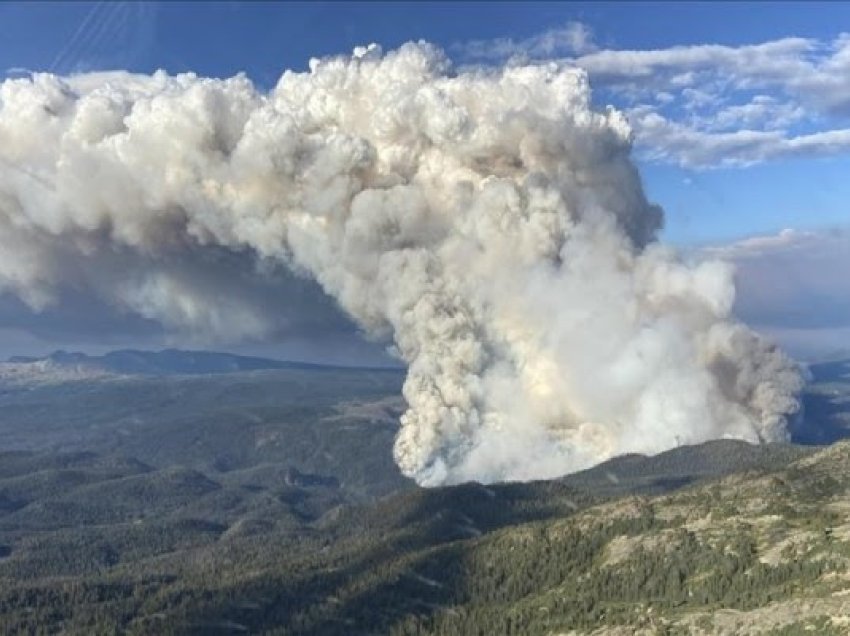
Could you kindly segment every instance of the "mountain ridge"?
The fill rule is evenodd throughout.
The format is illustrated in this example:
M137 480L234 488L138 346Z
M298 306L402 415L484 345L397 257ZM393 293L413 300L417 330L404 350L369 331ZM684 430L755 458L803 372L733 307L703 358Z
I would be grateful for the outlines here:
M46 370L58 370L129 375L175 375L208 374L271 370L340 370L399 371L400 367L380 367L333 365L250 356L221 352L169 348L154 351L134 349L118 349L99 355L91 355L81 352L71 352L59 349L46 356L12 356L3 364L20 366L39 365Z

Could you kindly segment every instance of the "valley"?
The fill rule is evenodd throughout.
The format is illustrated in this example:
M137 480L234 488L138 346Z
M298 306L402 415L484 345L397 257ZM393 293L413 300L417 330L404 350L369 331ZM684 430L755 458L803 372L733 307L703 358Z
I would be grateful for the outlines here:
M850 607L843 594L850 551L850 446L843 441L827 448L811 442L843 437L844 401L850 392L845 363L815 370L807 395L807 426L816 415L822 430L796 444L751 445L729 439L675 449L653 457L629 454L554 481L421 489L398 473L390 449L403 404L398 397L403 374L394 370L299 368L193 373L102 373L68 379L67 372L35 382L6 382L0 397L0 624L3 633L268 634L442 634L671 633L747 633L748 625L771 626L788 634L815 624L820 633L841 633Z

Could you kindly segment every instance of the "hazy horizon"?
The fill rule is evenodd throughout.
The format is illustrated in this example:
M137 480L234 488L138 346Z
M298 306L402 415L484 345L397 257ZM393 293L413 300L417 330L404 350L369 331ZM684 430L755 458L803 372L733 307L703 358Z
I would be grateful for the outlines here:
M850 335L850 284L842 273L850 264L844 173L848 166L846 117L850 111L840 68L845 42L837 31L835 15L849 10L843 6L784 3L780 8L741 3L722 7L635 3L626 6L589 4L498 5L481 14L477 5L399 7L364 4L211 5L200 12L195 3L94 4L82 2L56 6L8 3L0 6L0 24L8 43L0 54L0 67L9 81L46 71L65 77L94 71L123 69L135 73L194 71L217 78L245 72L261 91L271 90L284 69L306 70L310 57L350 53L355 46L377 42L388 50L421 37L438 45L458 68L473 65L495 68L509 60L566 61L588 72L595 108L613 104L627 114L635 134L635 156L649 199L666 210L660 238L689 255L711 250L739 266L736 315L801 359L816 359L845 349ZM243 301L284 317L260 338L178 331L158 320L148 308L140 312L78 286L61 289L49 304L25 304L11 293L0 294L0 357L41 354L60 348L99 352L118 347L196 347L247 353L271 351L274 356L354 364L386 360L386 338L375 344L358 336L360 329L311 281L301 281L296 302L287 302L273 285L246 289ZM205 36L185 36L182 25L202 15ZM227 37L241 44L223 55L210 45ZM673 31L653 27L662 16L682 26ZM302 35L320 22L324 26L316 37ZM444 20L444 10L456 11L458 19ZM651 85L641 86L639 79L653 73ZM290 35L271 39L272 27Z

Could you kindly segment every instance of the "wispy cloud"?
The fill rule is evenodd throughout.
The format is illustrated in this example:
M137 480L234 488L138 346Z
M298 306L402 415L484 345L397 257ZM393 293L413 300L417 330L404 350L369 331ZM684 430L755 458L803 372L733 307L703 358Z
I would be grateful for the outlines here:
M830 42L801 38L785 38L753 45L734 47L709 44L653 50L603 50L576 57L572 61L587 71L598 85L617 90L648 95L658 86L686 89L694 86L715 93L769 89L805 104L815 111L826 114L850 115L850 35L842 34Z
M487 61L498 61L514 58L523 58L528 59L561 57L568 55L581 55L596 50L591 31L586 25L578 22L570 22L563 26L548 30L525 39L516 39L508 37L485 40L474 40L456 44L451 48L455 53L468 60Z
M783 129L771 129L768 124L760 129L744 128L719 132L714 131L715 123L709 122L704 127L667 119L652 108L634 108L630 112L630 120L634 128L639 150L644 157L650 160L678 164L684 167L696 169L716 167L747 166L779 158L833 155L850 151L850 128L834 129L806 134L794 135Z
M520 41L509 38L472 42L455 48L462 57L486 62L514 58L553 60L585 69L600 100L611 100L626 111L634 127L637 149L645 159L699 169L750 165L779 158L833 155L850 151L850 130L845 126L850 115L850 34L842 34L830 41L793 37L739 46L725 46L710 43L650 50L600 49L594 42L590 29L576 22Z
M8 76L19 75L31 75L34 71L30 69L23 67L17 66L12 67L4 69L4 75Z

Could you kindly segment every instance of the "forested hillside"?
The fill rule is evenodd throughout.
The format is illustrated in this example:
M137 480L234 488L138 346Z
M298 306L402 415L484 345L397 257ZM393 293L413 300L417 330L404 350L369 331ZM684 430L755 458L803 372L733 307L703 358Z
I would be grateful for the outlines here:
M287 369L201 376L91 378L7 385L0 395L0 439L9 450L0 453L0 633L137 634L408 634L729 633L846 633L850 625L850 573L850 443L824 447L775 444L756 446L728 439L675 449L656 456L627 455L554 481L422 489L402 477L392 463L390 449L400 409L398 373L385 371ZM843 369L817 381L807 392L828 432L840 431L847 381Z
M850 544L850 443L840 443L780 467L762 467L653 497L629 495L606 500L588 489L559 482L482 486L477 484L400 493L371 504L341 505L334 483L309 483L309 475L284 474L277 487L229 487L191 471L150 471L140 465L96 464L77 472L77 496L28 505L2 516L7 555L0 563L0 624L5 634L63 630L72 633L97 633L454 634L544 634L594 631L605 625L629 633L638 628L676 633L744 633L754 625L797 631L814 624L819 633L847 633L840 617L850 608L846 595ZM25 495L20 477L0 481L5 502ZM57 528L58 517L75 509L74 527ZM56 475L48 470L38 480L48 482Z

